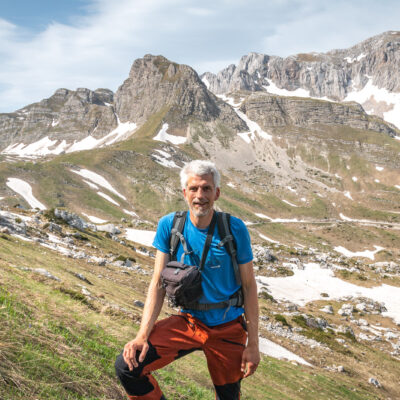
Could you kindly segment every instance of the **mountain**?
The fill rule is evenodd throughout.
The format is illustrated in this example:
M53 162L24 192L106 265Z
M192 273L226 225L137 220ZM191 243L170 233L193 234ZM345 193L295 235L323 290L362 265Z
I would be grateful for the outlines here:
M399 126L393 117L397 109L399 58L398 33L388 32L348 49L282 58L251 53L217 75L207 74L200 77L190 66L180 65L161 56L146 55L134 62L128 76L115 93L105 89L58 89L52 97L0 117L0 327L0 397L6 399L125 398L114 379L113 359L137 328L153 267L154 250L151 246L158 219L166 213L187 208L180 190L179 171L191 159L206 158L215 161L222 174L221 195L216 206L244 220L252 238L260 305L260 343L264 356L257 379L243 383L245 398L302 399L338 398L349 399L382 399L399 398L400 310L400 153ZM195 354L181 364L159 373L168 398L212 398L203 359ZM174 311L166 306L163 316Z
M367 112L382 117L400 128L400 75L398 66L400 62L400 32L390 31L369 39L346 50L334 50L327 53L319 53L299 54L285 58L254 53L242 57L238 65L231 65L217 74L205 73L201 77L211 91L216 94L230 93L238 90L257 91L264 91L275 94L282 94L290 96L325 98L335 101L358 101Z

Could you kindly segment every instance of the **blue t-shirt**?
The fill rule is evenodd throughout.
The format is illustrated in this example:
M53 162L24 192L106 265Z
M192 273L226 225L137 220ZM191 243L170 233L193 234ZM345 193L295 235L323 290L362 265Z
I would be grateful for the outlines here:
M202 284L203 294L199 301L202 303L216 303L227 300L239 289L240 285L237 285L231 258L224 247L218 248L218 244L221 239L216 225L214 232L213 237L202 273ZM194 226L191 222L189 212L186 218L183 233L188 246L188 250L194 252L189 255L185 255L184 260L185 264L199 266L207 234L208 228L200 229ZM253 258L248 230L242 220L235 217L231 216L230 220L231 230L235 240L237 249L237 258L238 264L244 264L250 262ZM216 309L204 311L194 310L181 310L189 313L200 320L208 326L214 326L234 320L244 312L243 308L235 307L231 307L228 309ZM170 236L175 212L161 218L159 222L153 246L164 253L169 253ZM177 260L180 261L184 249L179 241L177 255Z

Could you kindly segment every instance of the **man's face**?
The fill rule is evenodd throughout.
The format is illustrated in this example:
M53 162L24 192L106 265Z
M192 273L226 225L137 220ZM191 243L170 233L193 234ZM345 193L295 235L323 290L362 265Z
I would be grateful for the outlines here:
M186 200L193 215L197 217L202 217L208 215L213 208L214 201L218 199L220 192L220 188L215 188L213 180L212 174L208 174L200 176L198 175L190 174L188 177L187 186L183 189L183 193Z

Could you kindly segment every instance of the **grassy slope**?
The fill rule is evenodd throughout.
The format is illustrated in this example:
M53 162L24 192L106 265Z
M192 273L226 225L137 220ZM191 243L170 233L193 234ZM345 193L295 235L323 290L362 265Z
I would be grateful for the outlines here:
M5 235L0 240L1 251L0 274L0 398L7 400L32 399L124 399L123 393L114 376L113 361L126 341L130 339L136 330L141 310L131 304L134 298L143 300L149 276L122 273L117 267L100 267L64 257L31 243L18 241ZM379 398L368 388L344 374L332 374L322 370L296 366L286 362L264 357L257 374L243 383L243 399L318 399L322 397L333 399L370 399ZM213 399L213 394L202 353L195 353L156 373L167 397L171 399ZM105 253L118 252L133 256L141 263L145 261L132 251L100 236L89 239ZM80 282L72 275L74 271L83 273L94 285L86 285L94 299L88 299L80 293ZM25 271L17 267L44 268L62 280L58 282L29 271ZM127 313L116 311L104 306L108 303L118 304L126 309ZM16 244L20 250L17 256L14 251Z

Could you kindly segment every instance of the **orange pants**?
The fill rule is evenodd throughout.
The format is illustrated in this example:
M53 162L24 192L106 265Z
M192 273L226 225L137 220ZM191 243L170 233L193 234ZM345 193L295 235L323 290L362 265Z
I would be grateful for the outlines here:
M160 400L165 399L157 382L150 373L165 366L175 360L196 350L202 350L205 354L210 375L215 388L216 400L235 400L240 399L240 383L243 376L241 369L242 354L245 347L247 336L243 316L236 320L213 327L208 327L197 319L188 314L181 313L162 320L156 323L149 337L149 349L143 362L139 363L138 367L130 371L121 354L117 358L115 365L117 375L131 400Z

